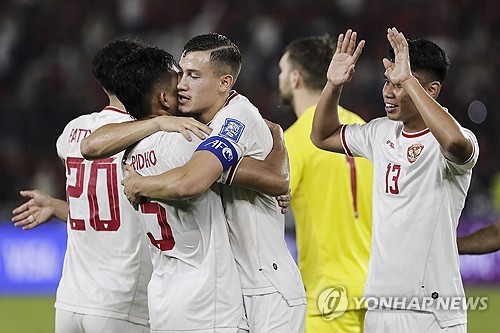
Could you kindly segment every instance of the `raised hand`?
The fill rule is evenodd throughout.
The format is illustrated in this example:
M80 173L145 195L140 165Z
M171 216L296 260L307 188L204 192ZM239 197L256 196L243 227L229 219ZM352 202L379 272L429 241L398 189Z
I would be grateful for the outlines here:
M356 46L357 32L348 29L344 37L344 34L340 34L338 38L337 47L334 55L328 69L327 78L329 82L336 86L342 85L350 81L355 71L355 65L360 55L365 44L365 40L361 40Z
M178 132L182 134L188 141L193 141L188 131L190 131L203 140L211 133L212 129L206 125L198 121L191 117L160 116L155 118L160 130L168 132Z
M139 204L143 198L141 195L139 195L135 185L141 181L142 176L135 171L133 167L129 165L125 165L124 168L127 172L127 176L120 182L124 187L124 193L127 197L128 200L133 207L137 210Z
M404 35L395 28L389 28L387 31L387 38L394 51L395 55L394 63L386 58L383 59L383 63L385 68L385 76L393 85L399 86L412 76L410 64L408 43Z

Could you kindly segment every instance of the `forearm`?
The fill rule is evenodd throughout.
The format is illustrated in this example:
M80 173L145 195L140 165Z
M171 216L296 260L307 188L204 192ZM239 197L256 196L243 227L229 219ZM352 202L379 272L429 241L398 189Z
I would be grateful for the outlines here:
M232 185L251 189L268 195L275 196L281 195L287 192L289 188L289 170L287 161L281 165L260 160L248 157L244 157L240 163L233 179Z
M312 127L311 135L310 137L314 145L321 149L339 152L343 152L338 141L341 124L339 119L338 110L339 101L342 90L342 86L335 86L329 82L328 82L323 90L315 111Z
M218 159L211 152L203 151L197 151L188 163L181 167L173 169L160 175L135 178L134 182L126 182L129 187L128 191L153 200L178 200L187 199L205 192L220 176L222 172L222 165Z
M482 254L494 252L500 250L500 222L486 227L479 230L469 235L464 236L457 239L458 250L460 254Z
M283 132L280 126L266 120L273 138L273 148L264 160L260 160L250 157L245 157L239 162L233 178L231 184L236 186L243 187L266 194L273 196L281 195L288 192L290 181L290 173L289 168L288 155L283 136Z
M53 215L55 217L62 221L67 222L68 214L68 205L66 201L64 200L56 199L52 199Z
M469 139L462 131L459 125L451 115L443 109L439 103L425 91L416 78L412 76L411 78L403 82L402 86L408 93L415 105L426 125L439 143L447 157L451 160L458 163L464 162L471 156L473 147Z
M158 200L162 201L167 200L181 200L189 197L182 188L179 183L183 176L179 169L175 169L167 173L151 176L141 177L140 181L135 183L132 189L133 191L141 196L146 197L152 200Z
M159 127L154 118L151 119L104 125L96 130L89 136L82 141L80 148L83 157L90 160L100 159L109 157L123 150L147 136L158 131Z

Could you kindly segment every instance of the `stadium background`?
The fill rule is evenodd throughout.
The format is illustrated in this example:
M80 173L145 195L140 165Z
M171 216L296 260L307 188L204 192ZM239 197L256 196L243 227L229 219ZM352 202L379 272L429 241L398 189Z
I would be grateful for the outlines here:
M493 222L500 216L499 127L500 84L499 79L500 55L500 3L496 0L447 0L443 1L415 0L264 0L246 1L212 0L205 1L129 0L2 0L0 16L0 175L2 186L0 193L0 332L53 332L53 302L65 245L64 225L54 222L28 232L11 228L11 210L22 202L18 193L20 189L39 188L57 197L64 198L64 171L55 151L55 141L67 122L78 115L101 109L107 100L90 72L89 61L97 48L114 37L127 35L161 47L179 58L183 44L193 35L214 31L227 35L242 49L243 69L236 85L237 90L250 98L265 117L279 123L286 129L295 119L291 108L280 105L278 94L278 61L284 46L296 37L328 33L333 37L351 27L368 43L357 66L355 77L343 95L341 103L367 120L384 115L381 94L383 79L382 59L387 49L385 29L395 25L408 37L433 39L446 50L451 61L450 71L439 100L463 125L476 133L481 150L459 229L461 234ZM497 332L500 319L500 254L484 256L461 256L462 269L468 295L490 296L490 305L487 311L470 313L469 332ZM288 215L288 235L293 252L293 223Z

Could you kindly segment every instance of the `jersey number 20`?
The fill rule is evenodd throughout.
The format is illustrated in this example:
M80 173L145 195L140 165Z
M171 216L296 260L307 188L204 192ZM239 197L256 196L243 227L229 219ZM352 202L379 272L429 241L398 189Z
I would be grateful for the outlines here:
M97 231L117 231L120 226L119 198L117 172L117 165L112 163L114 158L93 161L90 165L90 174L87 186L87 199L89 207L89 221L92 228ZM67 175L69 176L74 172L75 185L68 185L66 190L68 199L73 198L81 198L84 191L84 178L86 165L83 158L68 157L66 161ZM110 215L110 220L101 219L99 215L99 205L97 191L98 170L104 171L106 176L106 193L108 200ZM69 214L69 220L71 229L76 230L86 230L85 220L72 218L70 209Z

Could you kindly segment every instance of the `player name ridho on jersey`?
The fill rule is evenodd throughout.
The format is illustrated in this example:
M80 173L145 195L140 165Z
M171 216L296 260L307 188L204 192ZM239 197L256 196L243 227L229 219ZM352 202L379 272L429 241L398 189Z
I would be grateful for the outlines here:
M157 162L157 158L154 149L143 153L139 153L131 156L131 165L135 171L154 166L156 166Z

